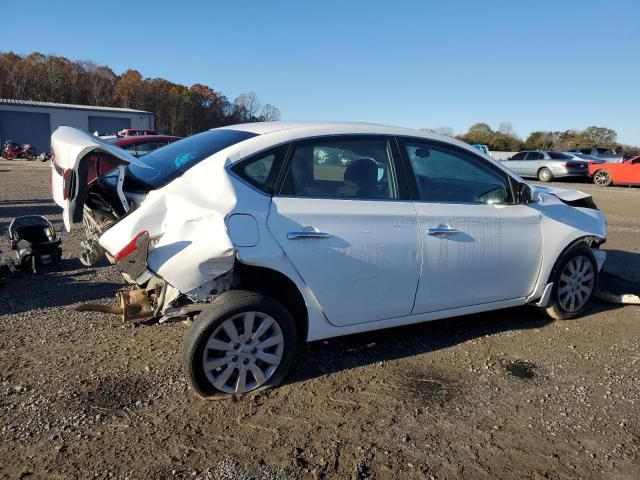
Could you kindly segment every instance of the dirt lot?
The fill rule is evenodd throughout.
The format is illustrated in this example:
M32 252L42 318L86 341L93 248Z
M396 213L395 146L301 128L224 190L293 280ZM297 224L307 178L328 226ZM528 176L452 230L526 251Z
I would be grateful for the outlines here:
M259 478L597 478L638 479L640 470L640 307L595 303L587 317L575 321L551 322L526 307L309 344L288 383L274 390L238 398L203 402L189 392L180 367L180 342L187 326L181 323L136 327L99 314L74 312L67 307L83 301L113 302L121 279L112 266L85 268L78 262L80 235L64 235L65 256L59 272L14 280L0 288L0 478L205 478L210 479ZM580 187L593 193L597 203L608 214L610 239L606 246L610 253L606 269L640 283L640 189ZM12 216L43 213L61 229L59 210L50 201L46 164L0 161L0 231L5 229Z

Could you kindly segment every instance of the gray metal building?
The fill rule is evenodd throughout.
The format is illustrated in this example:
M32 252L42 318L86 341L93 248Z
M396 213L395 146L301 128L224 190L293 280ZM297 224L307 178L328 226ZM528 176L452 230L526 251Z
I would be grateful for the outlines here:
M8 139L18 143L29 143L39 152L47 151L50 147L50 135L58 126L71 126L90 133L97 131L101 134L113 134L122 129L128 128L139 129L154 129L154 113L132 109L65 104L9 99L0 99L0 146Z

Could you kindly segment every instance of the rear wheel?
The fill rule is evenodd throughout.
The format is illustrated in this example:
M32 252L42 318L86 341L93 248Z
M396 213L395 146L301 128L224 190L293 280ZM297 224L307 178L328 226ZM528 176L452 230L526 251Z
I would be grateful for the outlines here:
M538 180L544 182L548 182L552 180L553 178L552 172L547 168L543 166L538 172L537 176Z
M292 366L297 348L297 335L295 323L289 312L278 301L261 294L240 290L225 292L216 298L196 319L185 337L183 345L183 367L186 375L196 393L204 398L218 393L245 393L255 390L274 386L281 382Z
M600 186L609 186L612 184L612 180L610 174L605 170L599 170L594 174L593 179L593 183Z
M598 274L596 262L590 249L582 245L571 249L562 259L558 265L553 278L552 304L546 308L546 313L553 318L562 320L574 318L583 314L592 298L595 288Z

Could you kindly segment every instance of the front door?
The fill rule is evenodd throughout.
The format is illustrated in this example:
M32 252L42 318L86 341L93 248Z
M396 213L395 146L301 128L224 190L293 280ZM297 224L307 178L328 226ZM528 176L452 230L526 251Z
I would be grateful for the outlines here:
M408 167L413 173L415 205L418 214L419 236L423 258L421 274L413 313L417 314L516 299L526 297L533 291L542 262L542 238L539 212L525 205L514 204L507 175L481 158L462 149L419 141L406 140L401 143Z
M417 216L412 203L400 194L389 140L383 137L330 137L294 144L280 193L274 196L268 221L270 230L320 304L329 322L337 326L342 326L403 316L411 313L419 276L421 255L417 243Z

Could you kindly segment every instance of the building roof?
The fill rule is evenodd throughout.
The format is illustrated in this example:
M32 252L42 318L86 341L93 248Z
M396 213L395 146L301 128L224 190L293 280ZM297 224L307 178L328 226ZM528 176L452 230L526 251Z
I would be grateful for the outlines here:
M122 108L99 106L55 103L51 102L44 102L28 100L10 99L4 99L0 98L0 105L9 105L23 107L33 107L56 108L105 111L118 112L142 114L148 114L152 112L126 108Z

